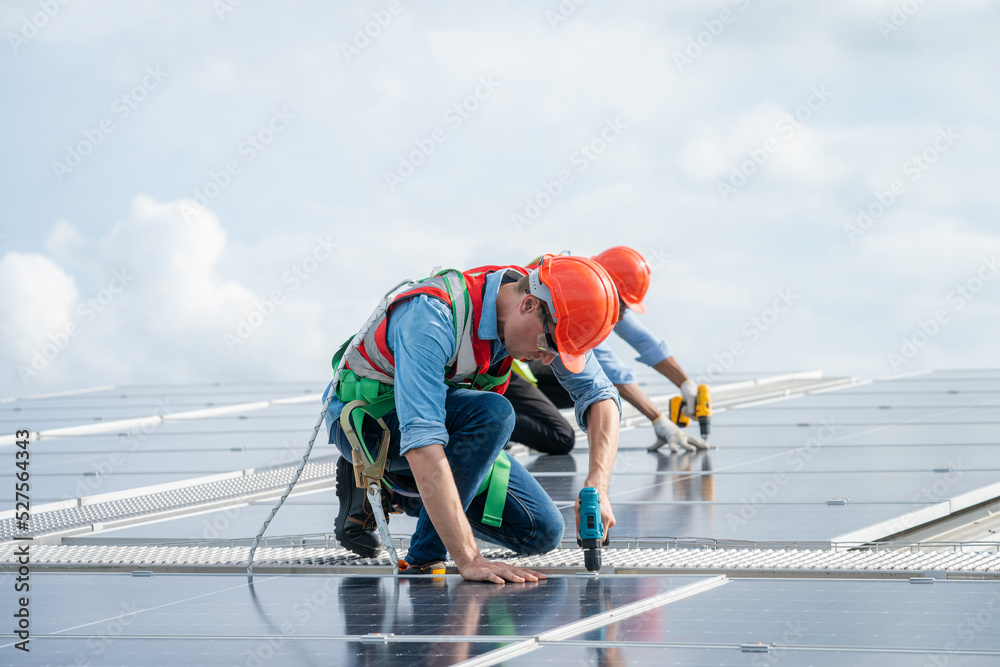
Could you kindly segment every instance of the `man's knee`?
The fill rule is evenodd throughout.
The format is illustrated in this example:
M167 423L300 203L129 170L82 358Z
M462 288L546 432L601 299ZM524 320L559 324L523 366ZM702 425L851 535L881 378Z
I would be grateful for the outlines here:
M565 530L563 518L559 512L553 506L553 510L536 524L533 537L530 541L526 541L524 553L530 555L546 553L559 547Z
M509 434L513 431L516 420L514 409L510 402L503 395L492 392L482 392L478 402L478 410L482 419L503 432L509 439Z
M576 435L573 429L568 422L565 422L554 429L553 446L553 454L567 454L574 448L575 444Z
M539 537L537 545L538 553L545 553L553 550L559 547L562 540L565 528L562 516L558 513L554 513L552 517L539 527L538 533Z

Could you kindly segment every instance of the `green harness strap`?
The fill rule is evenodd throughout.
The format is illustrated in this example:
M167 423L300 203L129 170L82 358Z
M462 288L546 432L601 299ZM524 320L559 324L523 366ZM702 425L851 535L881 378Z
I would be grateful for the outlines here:
M477 492L477 496L488 489L482 520L483 523L494 527L500 527L502 523L502 516L505 506L510 474L510 461L506 453L502 451L494 463L488 475L484 479Z
M356 434L361 432L365 413L377 420L395 409L394 387L370 378L359 377L350 369L342 369L336 392L336 398L344 404L359 400L368 403L353 409L349 417ZM501 452L477 491L476 497L488 489L482 522L494 527L500 527L509 484L510 461L505 452ZM488 389L503 384L507 376L497 377L484 374L477 375L474 381L477 387ZM351 339L342 345L333 359L333 364L336 369ZM364 438L358 437L369 463L376 460L368 449ZM390 490L394 486L382 475L382 481Z

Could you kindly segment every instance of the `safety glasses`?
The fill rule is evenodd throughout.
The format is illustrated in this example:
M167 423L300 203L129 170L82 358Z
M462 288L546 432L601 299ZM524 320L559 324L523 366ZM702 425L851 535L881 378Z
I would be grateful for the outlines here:
M551 334L548 326L549 316L547 309L543 304L542 306L543 318L543 325L544 333L538 335L537 342L538 349L544 351L550 351L554 353L558 353L558 349L554 338Z

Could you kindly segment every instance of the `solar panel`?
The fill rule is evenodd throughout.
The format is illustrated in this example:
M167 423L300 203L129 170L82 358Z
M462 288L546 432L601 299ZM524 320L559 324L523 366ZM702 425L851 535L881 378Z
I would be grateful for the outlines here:
M209 560L195 558L191 574L140 576L95 574L83 560L58 566L52 551L32 576L33 652L19 664L132 664L347 664L383 660L398 664L454 663L479 656L485 665L500 662L670 664L994 664L1000 657L999 635L988 630L1000 605L1000 582L938 580L931 585L879 580L740 579L675 600L660 598L710 577L644 575L556 576L541 585L497 587L463 582L456 576L394 579L368 560L337 557L326 568L351 566L367 574L257 575L252 596L243 576L210 573ZM692 455L645 452L654 435L645 418L630 419L623 430L610 491L618 524L610 533L615 540L673 540L822 543L849 534L875 540L908 525L898 518L923 509L923 520L991 499L1000 469L1000 371L946 371L775 400L775 393L745 394L714 415L710 441L720 448ZM0 419L13 428L71 429L32 444L32 493L36 504L113 493L134 497L140 512L122 526L87 525L69 542L102 544L101 567L113 567L115 547L162 542L223 543L252 538L285 485L280 475L261 487L247 485L257 472L293 468L305 446L324 382L110 388L70 395L4 402ZM584 437L569 456L542 456L516 448L512 451L562 509L567 525L565 545L573 541L572 506L586 473L588 454ZM267 535L297 537L332 532L337 505L331 472L291 496ZM146 502L153 492L134 490L166 482L203 503L173 505L169 515ZM794 560L800 573L809 555L761 550L751 560L756 571ZM257 491L231 495L194 482L220 475ZM416 520L394 515L389 527L405 543ZM329 468L336 455L321 437L312 462ZM141 428L137 420L166 413L195 413ZM891 557L872 560L879 576L893 576ZM623 622L603 614L647 605ZM921 560L924 573L938 562L947 570L948 551L938 560ZM585 630L558 635L582 619L593 620ZM787 392L809 391L808 380L795 380ZM9 469L0 471L0 484L14 483ZM670 387L650 376L647 389ZM839 562L827 552L816 552L822 562ZM753 374L735 374L726 380L754 380ZM53 573L51 567L71 567L81 571ZM670 558L669 562L699 562L699 558ZM973 547L992 558L988 544ZM14 613L8 595L2 613ZM568 562L561 551L550 562Z

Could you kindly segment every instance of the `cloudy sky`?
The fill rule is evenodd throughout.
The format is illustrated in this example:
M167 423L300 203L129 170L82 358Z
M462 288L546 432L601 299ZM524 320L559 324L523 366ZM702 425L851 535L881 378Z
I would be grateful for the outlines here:
M17 0L0 5L2 105L0 228L0 397L112 384L306 379L324 382L335 346L357 328L382 293L402 278L426 276L433 267L523 262L546 251L592 254L622 243L642 251L655 268L645 323L668 340L688 373L798 369L876 377L928 368L996 366L1000 303L997 166L1000 7L984 0L930 1L603 3L586 2L426 3L399 0L352 3L239 1Z

